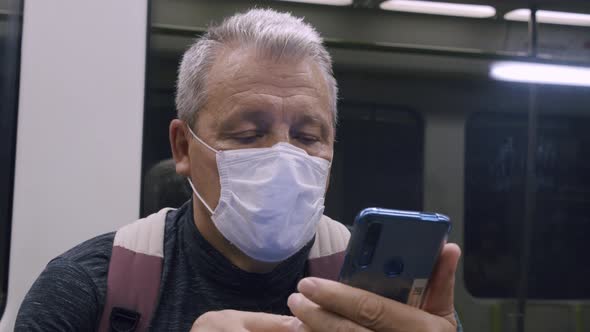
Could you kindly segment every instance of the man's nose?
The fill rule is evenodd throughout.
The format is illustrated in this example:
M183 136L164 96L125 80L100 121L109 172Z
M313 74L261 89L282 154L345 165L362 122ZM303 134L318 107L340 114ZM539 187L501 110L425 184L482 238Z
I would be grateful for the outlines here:
M274 128L274 129L270 136L270 138L269 142L270 146L273 146L278 143L292 143L291 141L290 128L287 126L280 126L276 128Z

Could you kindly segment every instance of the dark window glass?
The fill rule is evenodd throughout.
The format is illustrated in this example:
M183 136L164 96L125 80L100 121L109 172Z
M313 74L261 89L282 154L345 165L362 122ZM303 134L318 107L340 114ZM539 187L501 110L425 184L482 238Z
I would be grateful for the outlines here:
M176 116L174 96L175 96L175 82L176 68L180 60L180 54L164 54L150 51L147 58L148 64L146 98L144 121L142 168L143 179L141 207L141 215L145 216L158 211L164 207L178 207L190 198L191 190L184 178L176 174L168 136L168 127L170 123Z
M339 109L340 122L338 127L331 181L326 200L326 214L346 224L352 224L357 213L364 208L372 206L412 210L422 210L423 147L423 122L417 113L397 108L379 105L342 103Z
M467 287L475 297L515 297L520 264L520 254L524 213L525 163L527 144L527 114L476 113L467 121L466 134L465 250L465 279ZM590 276L590 265L585 264L585 254L590 251L590 242L586 239L590 231L590 130L590 119L586 117L576 117L561 115L540 115L538 122L538 136L535 154L536 175L535 198L536 208L534 212L532 231L532 252L530 264L528 295L534 299L581 299L590 297L590 287L586 286Z
M0 318L4 312L8 283L8 273L12 209L16 139L18 82L20 56L21 6L21 1L12 0L0 2L0 162L0 209Z

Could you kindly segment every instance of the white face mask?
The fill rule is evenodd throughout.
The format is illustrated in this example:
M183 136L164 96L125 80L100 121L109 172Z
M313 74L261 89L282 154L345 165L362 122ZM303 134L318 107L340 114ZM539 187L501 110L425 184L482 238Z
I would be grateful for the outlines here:
M259 261L268 262L276 262L283 261L297 252L311 240L316 232L316 228L324 210L324 198L330 167L330 162L322 158L310 156L305 151L287 143L279 143L270 148L254 148L218 151L208 145L198 137L188 128L195 139L215 153L220 178L221 190L219 202L213 211L197 191L189 179L193 192L209 211L214 224L224 237L248 256Z

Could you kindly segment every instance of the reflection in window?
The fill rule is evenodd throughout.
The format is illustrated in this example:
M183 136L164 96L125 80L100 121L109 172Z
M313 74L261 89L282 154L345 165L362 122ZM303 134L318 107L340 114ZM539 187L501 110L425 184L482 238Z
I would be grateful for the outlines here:
M524 184L526 149L526 114L507 114L477 113L468 120L466 131L466 183L465 206L465 279L467 287L474 296L496 298L516 296L516 282L519 271L520 247L524 214ZM583 263L585 253L590 252L590 244L586 238L590 231L590 124L590 118L547 115L539 117L536 155L536 209L534 214L531 257L529 277L529 297L536 299L580 299L590 297L590 287L582 287L590 278L590 265Z

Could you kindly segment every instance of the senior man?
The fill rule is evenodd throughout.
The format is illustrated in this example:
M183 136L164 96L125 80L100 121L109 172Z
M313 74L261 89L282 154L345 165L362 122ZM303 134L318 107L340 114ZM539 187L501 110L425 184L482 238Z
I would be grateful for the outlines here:
M186 51L179 69L176 100L178 117L170 123L170 140L177 173L186 177L194 193L193 198L177 210L166 209L119 230L87 241L51 261L27 294L18 315L16 329L39 331L131 331L135 330L178 331L459 331L453 304L454 276L460 252L456 245L448 244L443 248L424 307L417 309L334 281L349 234L343 226L322 215L335 137L337 86L332 73L331 60L317 32L299 18L269 10L255 9L234 16L211 28Z

